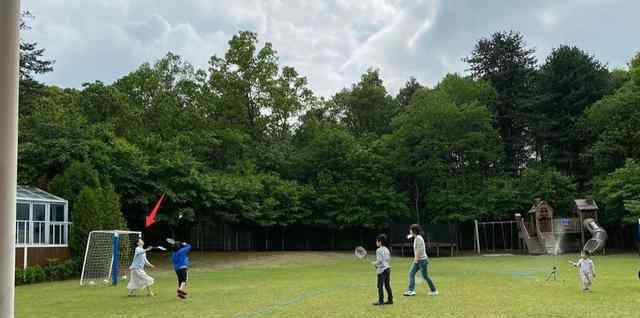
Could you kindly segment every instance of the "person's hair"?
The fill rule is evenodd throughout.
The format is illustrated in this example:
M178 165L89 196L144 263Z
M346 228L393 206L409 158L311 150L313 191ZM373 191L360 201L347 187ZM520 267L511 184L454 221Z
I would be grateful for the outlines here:
M418 224L413 224L411 225L410 226L410 231L414 233L416 235L423 235L423 231L421 226Z
M180 248L182 244L182 243L178 241L174 241L176 242L172 245L174 246L172 246L174 251L178 251Z
M590 255L589 251L585 251L587 250L583 251L583 255L587 257L590 257Z
M387 246L388 242L387 235L383 234L381 234L376 237L376 241L380 242L382 246Z

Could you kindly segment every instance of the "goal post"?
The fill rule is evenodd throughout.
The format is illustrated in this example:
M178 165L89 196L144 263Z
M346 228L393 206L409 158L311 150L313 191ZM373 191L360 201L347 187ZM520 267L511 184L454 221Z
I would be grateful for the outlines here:
M93 231L88 235L80 282L81 286L89 285L104 284L117 285L119 280L126 278L127 269L133 259L137 240L143 237L140 231L130 231L114 230L112 231Z

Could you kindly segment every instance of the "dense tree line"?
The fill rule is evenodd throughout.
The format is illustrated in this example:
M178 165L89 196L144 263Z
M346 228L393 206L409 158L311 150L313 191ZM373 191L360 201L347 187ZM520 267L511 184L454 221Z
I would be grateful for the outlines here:
M72 208L85 215L121 210L130 227L140 227L150 205L164 192L168 198L160 216L161 222L225 222L268 227L284 227L301 224L337 228L381 228L395 221L435 222L509 218L528 208L534 198L544 198L559 207L560 212L568 215L573 197L595 197L604 207L603 214L608 222L629 221L639 216L640 182L640 53L630 63L627 69L610 70L594 56L576 47L560 45L540 65L519 32L498 32L480 40L464 60L469 63L470 75L448 74L434 87L426 87L411 77L395 97L388 92L379 70L369 69L357 82L326 99L314 95L307 82L294 68L280 65L277 53L270 43L261 44L254 32L240 32L231 39L225 56L212 56L206 69L197 68L171 52L154 64L146 63L111 84L88 82L80 89L67 89L39 84L27 75L51 70L35 45L23 48L23 54L36 53L22 68L19 161L19 183L36 185L71 199ZM78 218L85 232L91 227L91 218ZM106 217L106 224L122 224L122 219Z

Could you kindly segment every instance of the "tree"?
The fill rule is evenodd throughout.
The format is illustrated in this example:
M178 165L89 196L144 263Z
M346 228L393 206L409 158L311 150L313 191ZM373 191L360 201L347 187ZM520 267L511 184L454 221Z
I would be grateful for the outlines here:
M410 106L393 120L394 132L388 141L389 145L387 152L391 157L390 161L395 163L395 171L400 187L404 191L413 193L417 218L422 214L421 207L425 206L428 211L426 219L431 221L462 220L473 218L479 210L471 205L463 206L466 202L471 202L469 195L481 189L486 178L493 175L501 154L499 137L491 124L491 115L486 106L480 104L476 101L459 105L455 104L446 90L420 90L414 97Z
M409 81L406 82L404 87L400 89L396 97L396 101L400 107L404 108L410 104L411 100L417 91L424 88L414 77L411 77Z
M614 69L610 71L610 92L615 92L619 89L625 86L627 82L631 81L631 76L630 72L624 69Z
M640 87L640 52L638 52L629 64L630 68L631 79L632 79L636 87Z
M582 156L587 166L591 166L588 177L607 174L624 165L626 159L640 159L640 150L637 146L640 142L640 136L636 127L640 127L640 87L633 80L628 82L613 94L606 96L589 107L579 122L578 127L583 139L588 143L585 151ZM640 67L640 62L632 62L630 71L633 75ZM636 57L633 61L640 61L640 57Z
M532 203L529 198L531 189L525 189L525 194L521 193L522 189L518 177L508 176L496 176L487 179L483 188L477 192L473 199L472 203L476 204L476 208L478 212L477 218L490 220L503 219L512 220L515 213L521 213L529 209Z
M54 61L42 59L46 49L39 49L36 42L27 42L20 38L20 58L19 67L21 80L32 80L32 76L35 74L41 74L51 72L53 68ZM30 29L30 27L27 23L27 19L32 19L34 18L28 10L21 13L21 19L19 27L19 31L26 31Z
M307 79L299 75L294 68L285 66L280 70L278 63L278 56L271 43L266 43L261 49L257 48L258 42L256 33L245 31L233 36L229 43L229 48L223 58L216 56L211 57L209 64L209 75L206 88L208 98L213 106L210 111L211 117L225 123L225 127L240 129L254 139L259 140L268 136L290 135L290 123L304 109L314 102L313 93L306 87Z
M91 141L94 128L88 125L86 119L77 108L77 91L70 89L61 89L54 87L48 87L44 96L37 98L33 104L33 110L30 114L21 116L19 124L19 177L21 183L34 184L41 178L51 178L63 172L74 160L85 161L93 154Z
M51 72L53 68L54 61L44 59L44 55L45 49L38 48L36 42L26 42L21 37L19 46L20 50L19 72L20 76L19 89L19 110L21 115L25 115L30 114L33 108L33 104L35 99L46 94L46 86L33 79L33 75ZM22 11L19 29L21 33L30 30L27 20L35 18L27 11Z
M137 142L151 135L157 136L166 140L197 132L193 137L209 138L210 134L205 133L204 129L209 123L207 109L208 105L201 90L206 78L203 71L198 70L179 56L169 53L152 65L146 63L117 81L112 85L116 90L109 87L101 87L101 83L90 84L85 87L85 93L89 103L92 98L96 105L87 105L86 110L95 113L91 116L102 116L106 113L118 112L125 115L120 124L128 128L125 133L127 137ZM110 105L101 105L102 100L107 101Z
M363 136L367 135L378 136L390 132L390 122L392 117L396 112L397 108L393 99L387 92L384 86L378 70L369 69L366 73L362 75L360 81L352 85L351 89L344 89L332 98L333 106L340 115L340 119L354 136Z
M309 197L313 223L326 226L339 228L358 227L380 228L388 225L393 218L407 216L406 196L394 189L391 177L386 172L385 158L375 146L355 137L345 128L331 121L319 121L310 118L302 127L297 144L298 151L294 160L296 175L300 183L308 184L313 187Z
M596 191L598 200L603 203L604 208L601 214L601 218L608 222L614 223L615 222L636 223L640 216L637 209L637 205L633 204L640 198L640 162L637 160L630 159L625 162L624 166L605 176L596 180Z
M575 181L570 177L564 176L556 168L540 167L528 167L522 174L516 183L520 198L520 202L530 205L534 200L539 198L548 202L553 206L561 213L564 213L567 217L573 206L573 200L577 194Z
M448 95L449 97L455 104L460 105L474 103L488 107L496 102L497 93L493 87L487 82L483 80L474 80L469 77L463 77L457 74L447 74L436 87L437 90L442 91Z
M127 230L126 222L121 212L119 197L110 185L106 185L108 186L95 188L87 187L83 187L77 197L72 214L73 225L70 232L69 245L73 256L78 257L82 257L86 247L86 242L90 232L96 230Z
M126 98L116 87L107 85L99 81L92 83L84 83L83 88L78 99L78 105L90 123L112 122L116 125L130 115ZM126 122L131 122L127 120Z
M535 100L529 112L531 132L536 143L536 151L543 162L559 169L564 173L574 176L580 175L581 169L578 160L579 153L583 150L585 143L576 132L576 124L586 108L608 94L611 84L608 70L593 56L575 47L561 46L554 49L541 67L536 77L536 95Z
M78 196L82 189L86 187L96 189L101 187L101 182L98 173L90 163L75 161L64 171L64 173L53 178L49 185L49 191L52 193L68 200L70 205L70 210L72 210Z
M495 125L503 138L505 170L515 175L528 160L526 122L522 114L523 110L532 94L532 83L536 62L533 49L528 49L521 33L511 31L509 32L496 32L489 37L481 39L475 46L470 56L462 60L469 63L473 77L487 80L495 89L498 95L494 105L489 105L494 115Z

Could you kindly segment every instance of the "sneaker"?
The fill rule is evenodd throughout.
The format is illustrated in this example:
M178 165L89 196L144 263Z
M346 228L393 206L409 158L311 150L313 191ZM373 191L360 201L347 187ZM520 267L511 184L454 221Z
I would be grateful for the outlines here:
M430 292L429 293L430 296L435 296L439 295L439 293L436 289L436 291Z
M407 291L402 295L407 296L415 296L416 294L416 292L415 291L411 291L409 290Z
M383 304L387 305L392 305L393 304L393 300L389 300Z
M373 305L376 306L381 306L385 304L382 302L374 302Z

